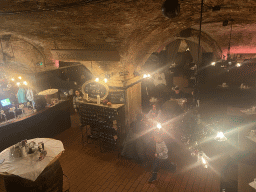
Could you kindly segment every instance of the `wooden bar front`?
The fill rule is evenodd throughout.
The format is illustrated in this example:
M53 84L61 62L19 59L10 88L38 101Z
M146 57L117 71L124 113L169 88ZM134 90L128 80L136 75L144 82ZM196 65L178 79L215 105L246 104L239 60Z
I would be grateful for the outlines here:
M70 108L69 101L64 101L52 107L48 107L42 110L32 114L24 118L14 120L10 123L5 123L0 126L0 151L2 151L10 146L19 142L24 139L43 138L52 138L58 134L71 127L70 112Z

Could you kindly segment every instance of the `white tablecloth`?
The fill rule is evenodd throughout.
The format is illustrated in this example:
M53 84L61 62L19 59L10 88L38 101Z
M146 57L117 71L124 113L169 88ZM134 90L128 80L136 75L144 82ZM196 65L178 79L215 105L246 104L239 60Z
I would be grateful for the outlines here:
M6 149L0 153L0 160L5 158L5 161L1 164L0 165L0 174L3 173L11 174L16 175L29 180L35 181L37 178L54 158L64 151L64 149L63 145L61 141L47 138L36 138L34 139L28 140L28 143L32 141L34 141L37 145L39 141L40 142L44 142L44 147L47 152L46 156L43 160L39 161L39 153L38 151L32 154L28 154L28 156L27 157L15 158L16 159L10 158L10 147Z
M249 185L255 189L256 189L256 182L252 181L254 182L249 183Z

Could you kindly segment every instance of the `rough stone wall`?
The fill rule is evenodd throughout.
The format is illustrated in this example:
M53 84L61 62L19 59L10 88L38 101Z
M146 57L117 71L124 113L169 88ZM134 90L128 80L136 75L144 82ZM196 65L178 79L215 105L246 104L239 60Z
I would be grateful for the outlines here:
M107 65L113 70L117 68L121 71L127 70L130 75L127 79L132 78L133 71L139 66L143 65L152 52L156 51L161 45L180 31L189 27L198 28L200 13L200 0L186 0L180 1L181 7L181 13L177 18L169 19L164 17L161 11L161 7L164 0L141 0L137 1L125 0L110 0L97 3L86 4L70 8L61 9L53 11L44 11L35 6L33 1L19 1L18 5L16 1L0 1L0 12L8 12L19 11L17 14L2 14L0 20L1 24L0 29L1 32L15 35L29 40L35 45L42 48L46 56L46 62L45 71L54 67L54 62L51 57L50 50L55 48L64 49L82 49L93 43L107 43L116 47L120 53L121 57L120 64ZM229 28L221 26L221 22L226 19L233 19L240 33L234 33L232 46L236 47L241 44L241 38L247 42L251 42L249 48L254 48L254 38L249 35L242 30L244 23L250 24L249 29L246 26L245 31L255 28L256 13L255 1L241 0L232 1L230 0L222 0L218 1L206 0L204 9L202 30L208 34L219 44L222 49L227 47ZM55 5L67 3L76 1L45 0L46 5L50 7ZM220 11L212 11L212 6L221 5ZM31 61L30 49L27 49L26 57ZM26 63L21 59L20 64L25 67ZM33 12L28 10L34 10Z
M141 83L139 83L131 87L126 90L126 106L125 110L126 116L126 126L129 126L131 122L133 122L135 119L137 114L142 112L141 109Z
M120 62L82 62L92 73L96 77L104 78L105 73L112 74L108 85L120 87L124 87L140 81L140 77L134 77L133 72L140 70L141 66L145 63L152 53L163 47L163 45L175 39L176 34L183 30L191 27L197 30L199 29L200 9L201 0L180 0L180 14L177 18L169 19L163 16L161 9L164 0L117 0L93 1L89 4L83 4L79 3L75 6L71 7L62 7L68 3L75 3L80 0L42 0L38 1L26 0L5 0L0 2L0 10L1 14L0 21L0 34L11 34L13 37L26 40L28 43L18 41L12 44L15 51L15 63L7 63L10 67L4 66L9 70L18 73L33 73L44 70L50 70L56 68L50 49L82 49L86 48L92 44L109 44L113 46L118 50L121 57ZM256 50L255 46L256 42L254 35L256 27L256 0L205 0L202 30L205 35L202 44L206 50L211 48L211 38L215 47L220 47L223 51L228 47L230 27L222 27L222 21L234 19L234 26L231 47L237 48L236 51L242 50L251 51ZM134 120L135 116L140 110L141 101L140 82L127 90L126 111L127 122L129 123ZM44 57L44 67L36 67L34 63L43 59L40 57ZM213 11L211 7L221 5L220 11ZM8 46L3 49L9 54ZM191 40L198 41L197 36ZM56 4L63 8L55 8ZM2 58L0 58L0 62L3 66ZM40 50L43 54L39 54Z

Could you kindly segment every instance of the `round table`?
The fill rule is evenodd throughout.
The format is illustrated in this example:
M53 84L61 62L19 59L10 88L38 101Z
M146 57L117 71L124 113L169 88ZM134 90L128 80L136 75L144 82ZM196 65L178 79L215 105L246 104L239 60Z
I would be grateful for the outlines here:
M42 141L44 143L47 154L43 160L39 161L37 153L31 154L26 157L22 157L14 159L8 156L10 147L6 149L0 153L0 159L6 159L0 166L0 174L3 175L5 186L7 192L15 192L19 191L34 192L48 192L53 191L62 192L63 188L63 172L59 160L58 160L64 149L62 142L57 140L45 138L37 138L35 139L28 140L28 144L30 141L34 141L37 143Z
M62 168L59 161L57 159L56 161L52 163L44 169L44 170L35 181L28 180L15 175L4 175L3 179L4 179L5 188L7 192L19 192L17 191L26 192L48 192L52 191L57 192L62 192L63 190L63 173Z

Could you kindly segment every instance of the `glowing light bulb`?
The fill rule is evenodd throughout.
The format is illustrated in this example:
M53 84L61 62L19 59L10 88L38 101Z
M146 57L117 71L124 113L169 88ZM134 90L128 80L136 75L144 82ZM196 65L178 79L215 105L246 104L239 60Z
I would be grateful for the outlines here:
M106 78L104 78L104 82L107 83L108 79Z
M27 82L25 81L22 83L25 85L27 85Z
M216 62L212 62L211 65L214 66L215 66Z
M18 78L18 79L22 79L20 75Z
M148 76L149 75L145 74L144 73L143 78L147 78Z
M147 77L151 77L150 73L149 75L148 73Z
M99 82L99 78L96 78L95 81L98 82Z
M224 138L225 137L223 132L218 132L217 135L217 137L222 138Z
M207 163L204 157L202 157L202 163L206 165Z
M18 87L20 84L20 82L17 82Z
M13 79L12 77L11 81L15 81L14 77Z
M227 139L224 135L224 133L222 132L218 132L216 138L215 136L215 140L220 141L226 141Z
M157 123L157 128L160 129L162 128L162 125L159 123Z
M242 64L238 63L237 62L236 67L240 67L241 65Z

